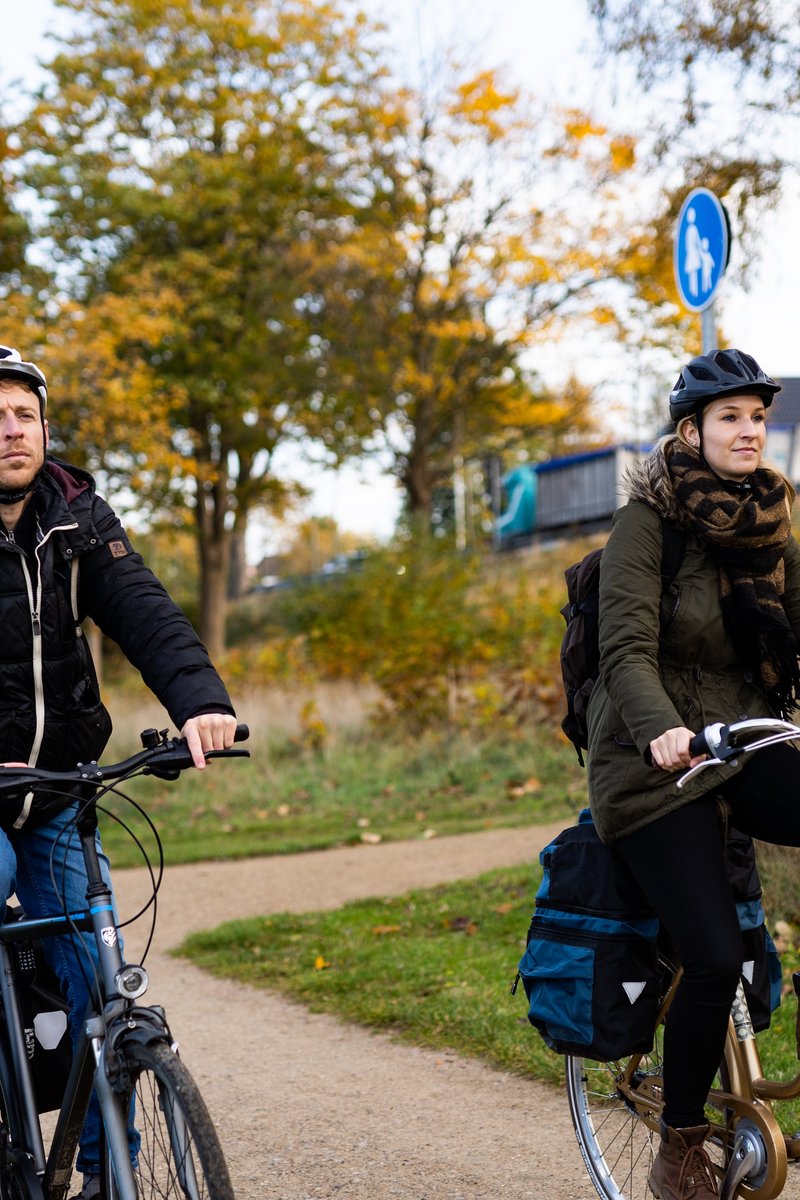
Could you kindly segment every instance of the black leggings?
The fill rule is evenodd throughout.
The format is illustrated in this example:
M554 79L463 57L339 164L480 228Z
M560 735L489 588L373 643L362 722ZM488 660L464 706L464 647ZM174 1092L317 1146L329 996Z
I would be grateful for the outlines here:
M677 1128L703 1124L705 1098L722 1058L729 1013L741 970L743 946L727 872L717 804L712 797L703 797L653 822L615 844L674 943L685 971L669 1013L664 1040L664 1119ZM788 846L800 846L800 753L785 744L759 751L746 761L741 771L718 789L732 808L731 825L759 839Z

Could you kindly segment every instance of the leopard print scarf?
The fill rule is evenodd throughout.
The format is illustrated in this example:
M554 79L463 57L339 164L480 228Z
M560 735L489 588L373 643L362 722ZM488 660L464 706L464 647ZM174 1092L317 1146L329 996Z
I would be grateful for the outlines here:
M743 665L760 684L773 710L785 717L800 699L800 676L797 640L787 618L782 599L785 583L784 553L792 530L784 482L775 471L759 467L743 485L717 477L694 448L676 442L671 445L667 460L674 492L685 516L688 527L711 547L718 565L720 599L725 626Z

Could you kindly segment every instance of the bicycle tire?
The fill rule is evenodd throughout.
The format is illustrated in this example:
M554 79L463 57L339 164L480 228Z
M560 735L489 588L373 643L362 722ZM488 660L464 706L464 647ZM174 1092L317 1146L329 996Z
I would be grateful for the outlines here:
M36 1173L32 1159L20 1149L11 1131L20 1127L19 1104L14 1101L10 1083L6 1079L6 1065L0 1071L0 1150L0 1199L5 1200L43 1200L42 1181ZM4 1061L7 1065L7 1058L3 1052Z
M653 1200L647 1181L659 1142L658 1122L662 1085L663 1026L656 1030L653 1049L649 1053L613 1062L596 1062L568 1056L566 1060L566 1081L569 1107L576 1136L588 1175L598 1194L604 1200ZM730 1110L718 1108L709 1101L706 1112L712 1129L705 1145L719 1179L724 1174L732 1138L727 1126L732 1117ZM800 1159L790 1162L780 1200L800 1200ZM757 1194L759 1181L746 1180L736 1195L751 1196ZM724 1090L727 1065L724 1058L715 1085L719 1084Z
M569 1107L577 1140L591 1181L602 1200L652 1200L647 1181L657 1149L658 1131L657 1105L649 1109L648 1099L661 1100L662 1030L658 1028L653 1051L615 1062L601 1063L570 1056L566 1057L566 1082ZM625 1082L629 1077L633 1086L628 1087ZM640 1098L634 1102L634 1091Z
M0 1194L6 1200L43 1200L43 1193L41 1180L35 1172L32 1161L26 1156L10 1150L7 1156Z
M139 1200L234 1200L234 1194L217 1133L199 1090L177 1054L165 1043L158 1042L146 1045L131 1042L123 1049L130 1085L121 1097L124 1111L129 1113L133 1104L134 1123L141 1140L134 1172ZM103 1144L101 1160L101 1200L119 1200L108 1148Z

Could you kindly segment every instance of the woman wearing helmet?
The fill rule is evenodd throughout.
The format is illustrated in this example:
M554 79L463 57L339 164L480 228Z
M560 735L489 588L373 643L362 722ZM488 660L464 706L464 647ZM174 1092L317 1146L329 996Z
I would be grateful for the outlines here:
M589 704L589 786L592 811L601 838L615 845L675 946L684 971L665 1029L662 1137L650 1177L650 1189L659 1200L708 1200L719 1192L703 1143L708 1131L703 1105L722 1056L727 1023L743 960L742 940L726 867L718 794L723 796L735 828L766 841L800 846L797 751L785 744L766 749L745 764L699 774L678 791L678 775L695 762L688 749L691 737L710 722L789 713L800 696L800 551L791 533L790 510L795 491L781 474L763 464L766 413L779 387L747 353L727 349L692 359L682 370L669 399L673 430L627 478L629 502L617 512L602 562L600 585L600 675ZM661 574L664 521L677 525L684 542L680 569L665 590Z

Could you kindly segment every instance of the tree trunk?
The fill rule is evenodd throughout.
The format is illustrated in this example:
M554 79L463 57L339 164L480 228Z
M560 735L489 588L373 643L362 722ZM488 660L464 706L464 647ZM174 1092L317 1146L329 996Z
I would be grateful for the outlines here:
M416 517L430 519L432 507L433 489L427 469L427 464L422 455L416 456L412 454L407 463L402 480L406 490L409 513Z
M220 480L214 485L201 488L196 513L201 574L200 583L200 636L214 662L224 653L228 579L230 563L231 532L225 528L225 503L226 489L224 481Z

